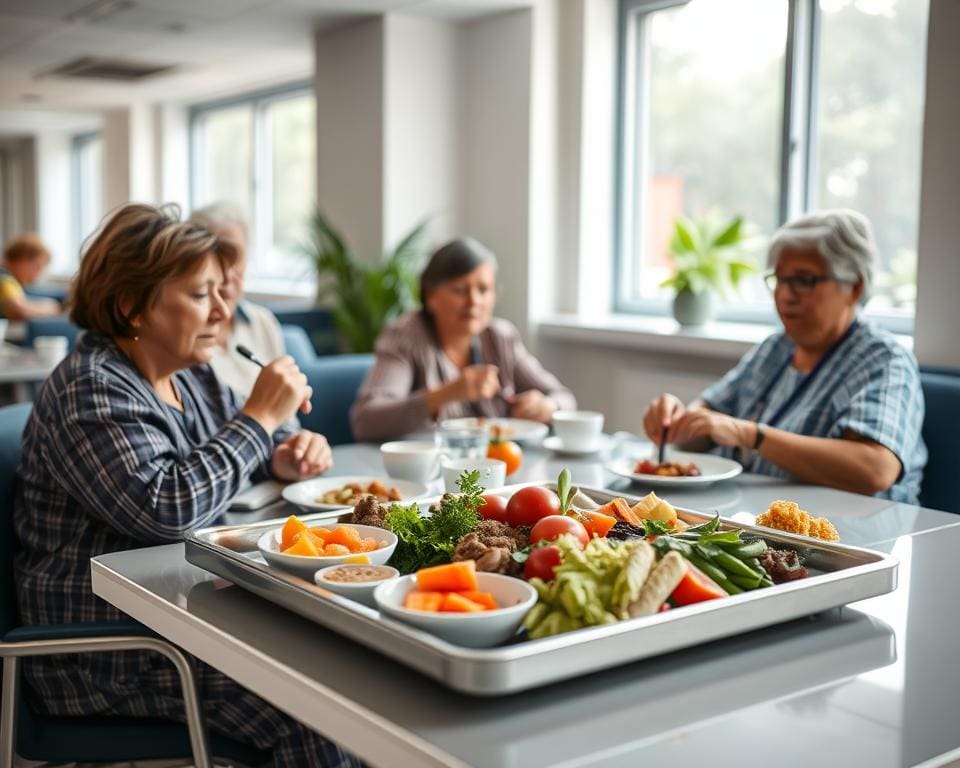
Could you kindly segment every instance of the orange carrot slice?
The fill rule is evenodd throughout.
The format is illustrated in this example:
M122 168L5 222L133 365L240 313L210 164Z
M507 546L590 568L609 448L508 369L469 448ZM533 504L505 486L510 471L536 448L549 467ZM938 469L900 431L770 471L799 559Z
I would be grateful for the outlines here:
M474 591L462 591L457 593L488 610L494 610L500 607L492 594L488 592Z
M286 521L281 531L281 550L285 550L294 544L296 535L307 529L307 526L294 515L291 515Z
M362 542L362 538L358 530L352 526L344 525L339 525L325 537L326 544L335 544L345 546L349 551L354 552L359 551Z
M445 612L464 612L468 613L477 612L481 612L487 610L484 606L471 600L456 592L448 592L443 594L443 600L440 607L440 611Z
M308 535L299 535L291 546L282 550L283 554L293 555L310 556L316 557L320 554L315 543L315 537Z
M415 590L411 590L406 596L404 602L404 607L408 609L434 612L439 611L444 597L443 593Z
M477 591L476 566L475 560L465 560L421 569L417 573L417 588L424 591Z

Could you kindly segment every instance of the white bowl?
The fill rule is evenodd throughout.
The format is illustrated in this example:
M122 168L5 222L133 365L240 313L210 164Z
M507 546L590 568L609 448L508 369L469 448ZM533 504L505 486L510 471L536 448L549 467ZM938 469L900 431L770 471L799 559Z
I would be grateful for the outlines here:
M416 574L384 582L374 590L374 599L379 610L385 615L420 628L456 645L477 648L496 646L507 641L514 636L524 617L537 601L537 594L534 588L521 579L494 573L477 572L478 590L492 594L502 608L474 613L430 612L404 608L403 603L409 591L416 588Z
M388 530L372 526L348 524L359 531L361 538L372 537L386 544L370 552L366 552L335 556L313 556L283 554L280 550L281 525L264 533L257 542L258 549L268 564L313 581L314 575L318 570L329 566L342 564L350 558L364 555L368 557L371 564L383 565L388 561L396 547L398 540L396 535Z
M351 569L369 567L358 564L345 564L329 566L319 570L314 575L315 583L319 586L340 595L371 607L375 607L373 595L375 588L385 582L397 579L400 571L390 566L380 565L378 567L389 570L391 574L381 579L361 582L348 582L327 580L326 576L332 571L341 568Z

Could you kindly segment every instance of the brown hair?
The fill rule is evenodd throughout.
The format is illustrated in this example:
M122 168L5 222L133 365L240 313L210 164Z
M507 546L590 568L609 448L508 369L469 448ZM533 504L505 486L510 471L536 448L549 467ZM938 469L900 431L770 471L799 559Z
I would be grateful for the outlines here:
M40 258L49 259L50 253L37 234L32 232L23 234L10 242L4 250L4 260L8 262L21 261L31 261Z
M98 331L113 337L130 337L134 336L131 320L153 305L164 285L199 268L208 254L212 252L225 270L236 261L236 252L233 246L200 226L179 220L179 208L174 203L158 207L142 204L126 204L118 209L103 225L86 250L73 283L69 303L70 319L81 328Z

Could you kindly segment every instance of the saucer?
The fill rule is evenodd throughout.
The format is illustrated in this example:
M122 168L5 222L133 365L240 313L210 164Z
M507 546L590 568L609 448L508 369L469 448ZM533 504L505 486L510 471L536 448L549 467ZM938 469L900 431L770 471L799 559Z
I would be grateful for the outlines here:
M611 440L607 435L602 435L593 446L587 447L565 445L561 439L555 435L551 435L543 440L542 446L547 449L561 455L578 456L584 456L591 455L604 450L609 447Z

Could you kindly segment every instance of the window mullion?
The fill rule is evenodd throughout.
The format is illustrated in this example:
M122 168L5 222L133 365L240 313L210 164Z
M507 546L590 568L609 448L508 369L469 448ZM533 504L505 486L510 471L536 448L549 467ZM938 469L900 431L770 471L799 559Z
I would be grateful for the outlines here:
M269 131L266 113L267 109L266 101L257 101L254 107L253 168L252 178L253 190L253 208L256 251L252 260L253 273L260 273L264 271L272 236L272 219L271 212L272 186L270 182L269 155Z
M782 223L796 217L808 209L811 182L813 178L811 164L813 144L811 116L813 75L812 22L817 0L790 0L784 74L785 78L781 148L780 193L778 220Z

